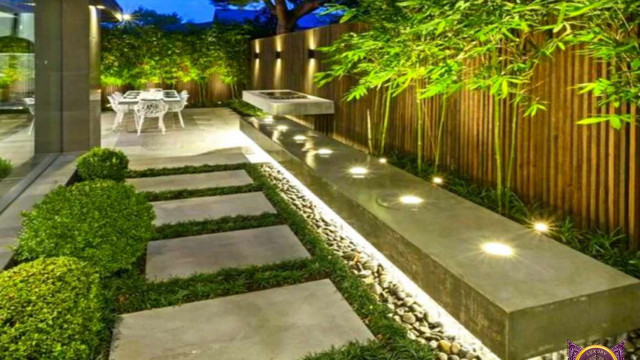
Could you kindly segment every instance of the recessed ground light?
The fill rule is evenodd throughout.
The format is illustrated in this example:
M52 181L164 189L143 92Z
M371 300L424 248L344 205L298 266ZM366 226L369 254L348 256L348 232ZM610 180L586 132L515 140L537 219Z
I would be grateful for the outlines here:
M407 205L417 205L423 203L424 201L423 199L416 196L410 195L400 196L400 202Z
M492 255L501 256L509 256L513 255L514 251L512 247L503 243L497 242L489 242L482 245L482 249L487 253Z
M548 223L540 221L536 222L533 225L534 230L541 233L545 233L548 232L550 228Z
M350 169L349 168L349 172L353 177L357 178L361 178L363 177L369 172L368 169L367 169L363 167L354 167Z
M306 140L307 138L306 136L302 135L297 135L293 137L294 140L298 142L302 142Z
M331 155L333 152L332 150L325 148L320 148L322 149L318 149L317 154L323 156Z
M280 125L276 127L276 130L280 131L284 131L288 130L288 126L284 125Z
M385 158L380 158L379 161L380 163L385 164L389 161Z
M441 177L437 176L432 179L433 184L440 185L444 183L444 179Z
M274 122L274 120L273 116L268 116L262 120L264 121L262 122L269 124Z

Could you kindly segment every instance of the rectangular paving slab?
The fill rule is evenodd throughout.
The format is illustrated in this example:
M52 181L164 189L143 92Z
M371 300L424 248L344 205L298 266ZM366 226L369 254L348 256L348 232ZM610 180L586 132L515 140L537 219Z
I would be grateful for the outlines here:
M226 267L244 267L254 265L264 265L292 259L309 258L309 254L288 226L277 226L189 237L149 242L147 249L146 276L151 280L165 280L174 277L186 277L198 273L211 273Z
M217 219L228 216L253 216L260 215L264 213L276 213L276 211L261 191L252 193L238 194L219 196L194 198L156 202L152 203L156 216L154 223L156 226L173 223L213 219Z
M340 346L352 341L364 342L373 340L373 336L330 281L321 280L308 283L187 304L182 306L156 309L122 316L116 327L110 356L110 360L211 360L298 360L307 354L328 350L333 346Z
M129 169L134 170L141 170L151 168L169 168L189 166L231 164L244 163L248 162L247 158L240 152L235 152L231 153L221 153L191 156L167 157L139 158L134 158L130 160Z
M253 181L246 172L245 170L236 170L232 171L226 171L195 174L187 174L166 176L143 178L128 179L127 183L133 185L138 191L155 192L174 190L190 189L190 190L222 187L241 186L251 184Z

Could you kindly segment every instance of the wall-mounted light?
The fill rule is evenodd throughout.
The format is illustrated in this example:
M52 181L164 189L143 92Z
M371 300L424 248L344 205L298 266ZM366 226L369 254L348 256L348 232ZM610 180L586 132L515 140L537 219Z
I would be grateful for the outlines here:
M254 59L259 59L260 54L259 52L255 52L254 55Z
M308 55L309 59L315 59L316 57L316 50L314 49L309 49L308 51Z
M281 51L276 51L276 59L281 59L282 53Z

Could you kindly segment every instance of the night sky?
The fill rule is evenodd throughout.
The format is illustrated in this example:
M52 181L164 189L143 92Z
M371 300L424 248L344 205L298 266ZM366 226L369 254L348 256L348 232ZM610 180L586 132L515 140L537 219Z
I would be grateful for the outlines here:
M126 13L131 12L141 6L152 9L161 13L171 13L175 12L182 17L184 21L203 22L211 21L213 17L213 7L209 0L117 0L125 12Z

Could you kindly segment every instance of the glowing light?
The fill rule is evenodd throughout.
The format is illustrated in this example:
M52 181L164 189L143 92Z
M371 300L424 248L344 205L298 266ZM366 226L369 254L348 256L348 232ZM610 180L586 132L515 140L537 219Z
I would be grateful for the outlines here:
M130 14L123 14L122 16L122 20L125 21L131 21L132 19L132 15Z
M269 116L264 119L263 118L263 122L269 124L274 122L274 120L273 116Z
M276 127L276 130L281 131L286 131L288 130L288 126L284 125L280 125Z
M293 137L294 140L298 142L301 142L306 140L307 138L306 136L302 135L297 135Z
M433 184L440 185L444 183L444 179L441 177L437 176L432 179Z
M385 164L389 161L385 158L380 158L379 161L381 164Z
M424 201L423 199L416 196L410 195L400 196L400 202L404 204L411 205L417 205L423 203Z
M319 155L320 155L324 156L332 154L334 152L331 150L326 148L322 148L317 151L318 156Z
M514 251L512 247L503 243L497 242L490 242L482 245L482 249L487 253L492 255L501 256L509 256L513 255Z
M534 230L541 233L545 233L549 231L549 224L539 221L537 223L536 221L533 225Z
M354 177L359 178L364 177L367 173L368 175L369 170L363 167L354 167L350 169L349 168L349 173Z

